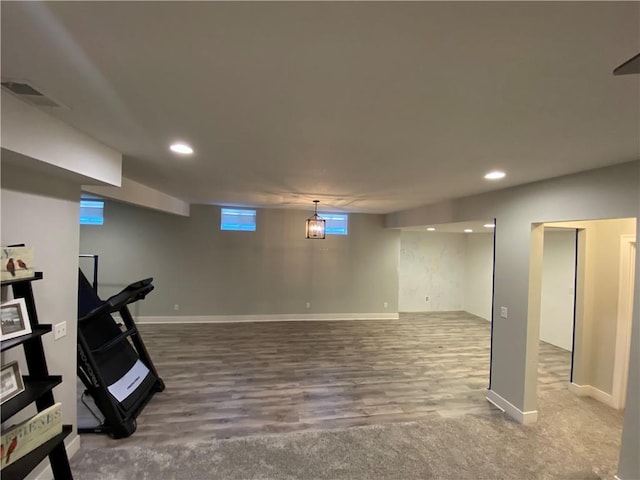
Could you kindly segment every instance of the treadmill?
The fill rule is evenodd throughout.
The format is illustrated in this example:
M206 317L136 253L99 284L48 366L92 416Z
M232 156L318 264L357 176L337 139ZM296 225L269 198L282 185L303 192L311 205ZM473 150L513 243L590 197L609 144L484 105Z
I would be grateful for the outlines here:
M106 433L115 438L126 438L136 431L136 419L155 393L163 391L165 387L155 368L128 308L129 304L145 298L154 288L151 277L129 285L120 292L104 301L99 298L95 290L79 268L78 299L78 333L77 337L78 359L78 376L86 388L82 398L83 403L100 423L90 427L78 427L78 433ZM97 415L85 400L88 395L101 414ZM118 313L124 324L118 324L112 315Z

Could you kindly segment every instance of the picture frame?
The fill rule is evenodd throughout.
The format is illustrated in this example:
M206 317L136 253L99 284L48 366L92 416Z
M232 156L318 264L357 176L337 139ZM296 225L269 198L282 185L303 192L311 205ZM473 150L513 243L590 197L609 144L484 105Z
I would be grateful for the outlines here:
M5 302L0 305L0 318L1 322L0 329L0 340L6 340L18 337L32 332L31 323L30 323L25 301L23 297Z
M0 276L2 281L8 281L26 278L30 278L35 276L34 261L34 253L32 247L22 246L4 246L0 248Z
M0 405L21 393L25 390L23 379L20 370L19 365L17 361L12 361L1 368L0 375Z

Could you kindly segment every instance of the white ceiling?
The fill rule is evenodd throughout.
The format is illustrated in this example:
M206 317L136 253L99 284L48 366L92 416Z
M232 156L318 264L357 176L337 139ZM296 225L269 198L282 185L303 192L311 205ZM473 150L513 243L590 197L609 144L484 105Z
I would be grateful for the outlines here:
M26 81L68 107L51 113L124 154L124 172L127 177L193 203L311 208L313 198L326 207L353 212L384 213L588 169L639 159L640 75L612 76L613 69L640 51L640 3L636 2L447 2L1 2L2 78ZM177 138L192 143L196 153L188 159L169 153L168 145ZM507 170L507 178L497 183L484 182L482 175L494 167Z

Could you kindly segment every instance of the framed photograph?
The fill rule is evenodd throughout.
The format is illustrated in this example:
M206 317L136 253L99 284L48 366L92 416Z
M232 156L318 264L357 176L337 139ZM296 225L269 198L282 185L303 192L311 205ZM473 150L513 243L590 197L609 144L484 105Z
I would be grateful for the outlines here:
M32 332L24 298L20 298L0 304L1 327L0 332L0 340L7 340L27 334Z
M14 397L23 391L24 391L24 386L23 379L20 372L19 366L17 361L13 361L2 367L0 374L0 404Z

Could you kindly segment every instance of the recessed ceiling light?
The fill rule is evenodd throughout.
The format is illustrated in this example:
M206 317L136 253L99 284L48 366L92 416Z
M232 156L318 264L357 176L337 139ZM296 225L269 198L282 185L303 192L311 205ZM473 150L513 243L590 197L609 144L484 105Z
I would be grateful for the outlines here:
M178 142L179 143L174 143L170 146L170 150L176 153L183 154L192 154L193 152L193 148L187 144Z
M506 176L505 172L499 171L494 171L487 173L484 177L485 179L494 180L501 179L505 177Z
M468 228L463 230L465 231L463 232L468 233L472 233L473 231L473 229L470 229Z
M494 228L495 226L495 224L491 223L487 223L489 224L485 224L484 227L487 228Z
M433 227L429 227L425 230L430 231L434 231L437 229Z

